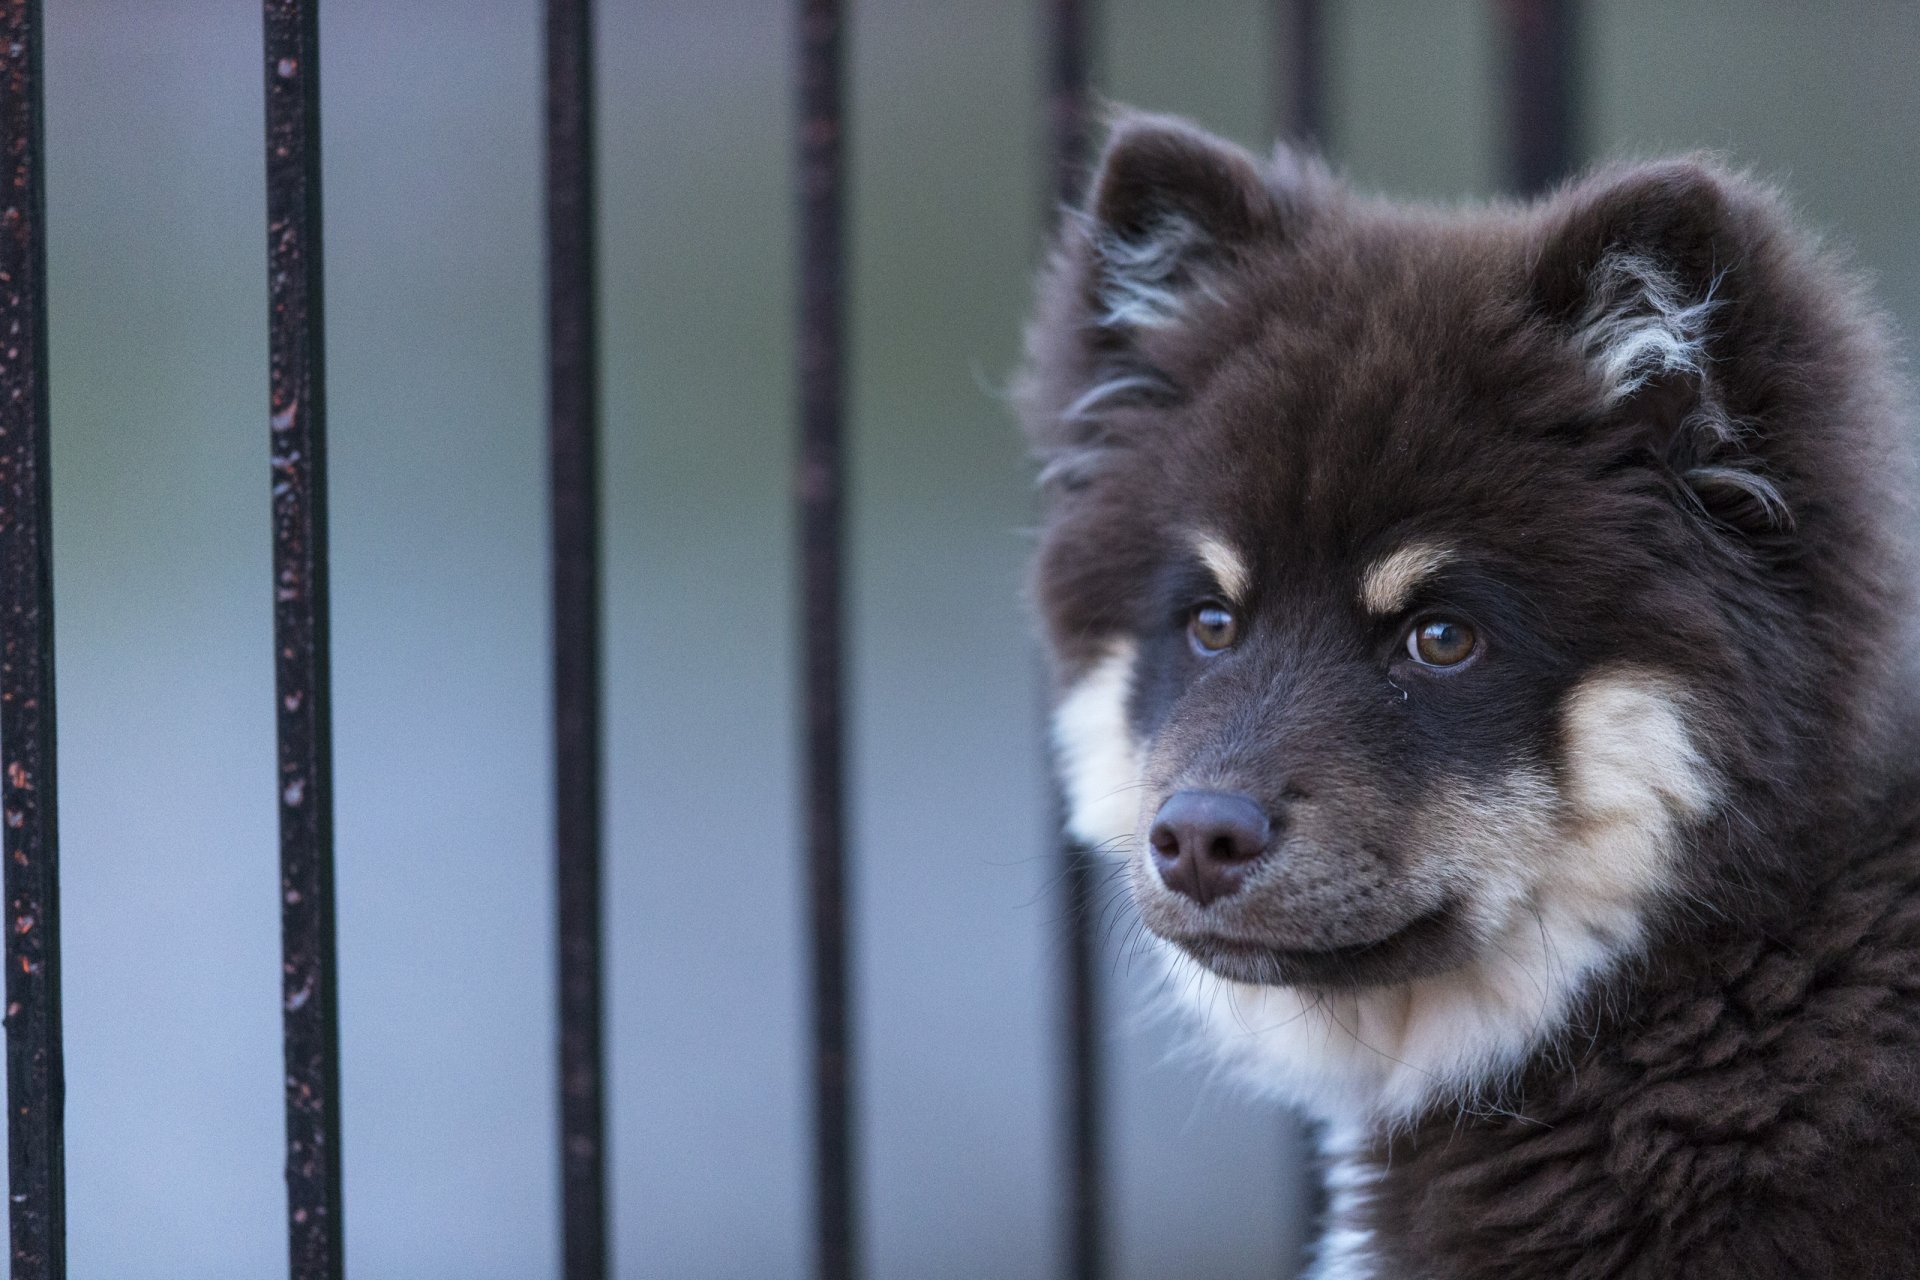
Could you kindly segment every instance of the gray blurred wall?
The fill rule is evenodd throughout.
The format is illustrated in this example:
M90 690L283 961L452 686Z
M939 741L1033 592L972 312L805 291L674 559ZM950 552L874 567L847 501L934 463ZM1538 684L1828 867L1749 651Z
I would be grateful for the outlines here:
M48 6L49 162L72 1268L77 1277L258 1277L282 1270L258 7L235 0L68 0ZM354 1275L422 1280L555 1275L547 802L537 6L529 0L330 0L324 25L341 953L349 1248ZM790 281L785 6L758 0L604 0L601 27L610 742L610 1006L615 1227L621 1276L770 1277L803 1273L807 1205L787 497ZM1053 870L1044 848L1034 657L1019 595L1032 499L1020 447L996 391L1012 365L1042 211L1034 17L1027 5L876 0L855 6L852 56L854 761L861 1128L875 1276L1043 1277L1056 1253ZM1897 316L1919 317L1920 6L1611 0L1593 5L1588 73L1596 153L1715 147L1786 181L1812 221L1855 249ZM1124 1278L1276 1275L1297 1247L1301 1155L1289 1121L1238 1096L1149 1017L1119 921L1111 947L1117 1253ZM1438 198L1489 194L1497 180L1494 34L1479 3L1334 4L1332 152L1363 186ZM1261 142L1270 92L1264 3L1110 4L1101 45L1109 94Z

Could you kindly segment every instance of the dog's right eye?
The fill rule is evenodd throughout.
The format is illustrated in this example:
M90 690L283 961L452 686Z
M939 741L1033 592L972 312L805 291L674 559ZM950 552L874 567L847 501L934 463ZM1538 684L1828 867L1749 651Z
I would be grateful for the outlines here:
M1240 621L1230 609L1216 601L1208 601L1196 606L1190 614L1188 626L1189 637L1196 650L1204 654L1217 653L1233 646L1239 637Z
M1423 666L1440 669L1458 667L1474 654L1478 639L1473 628L1466 623L1446 618L1437 618L1425 621L1410 632L1407 643L1408 655Z

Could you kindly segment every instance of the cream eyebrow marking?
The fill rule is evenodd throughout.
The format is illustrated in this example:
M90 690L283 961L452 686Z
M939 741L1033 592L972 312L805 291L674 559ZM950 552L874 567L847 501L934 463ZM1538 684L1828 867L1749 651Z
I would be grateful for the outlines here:
M1220 538L1206 532L1197 532L1192 535L1192 543L1195 553L1213 576L1225 597L1232 603L1240 603L1246 599L1251 585L1251 575L1245 562L1235 550Z
M1415 541L1402 546L1378 560L1368 568L1361 581L1359 600L1368 611L1377 615L1389 615L1403 608L1415 589L1424 579L1455 559L1454 552L1435 543Z

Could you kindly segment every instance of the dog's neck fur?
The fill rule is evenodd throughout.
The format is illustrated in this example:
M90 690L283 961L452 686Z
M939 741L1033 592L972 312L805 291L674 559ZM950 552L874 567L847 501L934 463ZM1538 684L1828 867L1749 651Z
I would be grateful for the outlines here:
M1322 1131L1329 1204L1312 1280L1362 1280L1418 1274L1436 1280L1547 1275L1882 1275L1893 1236L1914 1244L1904 1202L1882 1201L1886 1188L1913 1177L1920 1017L1909 991L1920 957L1920 765L1909 765L1874 817L1803 850L1822 867L1759 931L1733 920L1667 931L1620 980L1588 989L1571 1016L1585 1032L1533 1053L1488 1108L1436 1105L1401 1125L1330 1124ZM1860 1224L1861 1264L1835 1268L1852 1244L1828 1239L1797 1263L1787 1243L1807 1228L1793 1215L1852 1202L1891 1210L1886 1223ZM1731 1244L1746 1229L1768 1242Z

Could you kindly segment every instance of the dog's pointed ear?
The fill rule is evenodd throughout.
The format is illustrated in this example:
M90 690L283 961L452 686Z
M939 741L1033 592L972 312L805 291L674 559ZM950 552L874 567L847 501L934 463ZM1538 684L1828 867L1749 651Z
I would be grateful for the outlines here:
M1728 336L1754 304L1747 266L1765 221L1744 182L1704 160L1682 159L1629 167L1600 175L1568 190L1551 205L1532 274L1533 298L1542 315L1569 334L1595 375L1607 413L1629 420L1645 443L1686 485L1693 498L1722 522L1759 531L1786 525L1789 514L1726 393L1738 341Z
M1115 122L1089 185L1089 196L1080 215L1091 260L1088 303L1099 327L1116 332L1165 326L1180 318L1205 269L1242 247L1279 231L1281 207L1258 161L1243 149L1182 122L1165 117L1129 115Z
M1576 334L1615 398L1628 397L1668 374L1700 371L1713 310L1727 301L1721 290L1725 275L1743 256L1722 178L1700 163L1682 160L1636 167L1601 176L1568 192L1549 221L1534 273L1535 296L1544 313Z
M1733 254L1727 238L1735 231L1726 178L1706 161L1684 158L1624 167L1605 172L1569 189L1553 204L1536 273L1542 303L1570 314L1584 304L1594 269L1610 256L1628 252L1652 260L1679 283L1702 288Z
M1049 267L1041 278L1037 311L1027 335L1027 365L1015 390L1028 431L1045 462L1042 478L1076 488L1101 469L1139 428L1133 410L1165 408L1181 400L1193 343L1182 340L1208 306L1230 299L1251 255L1295 237L1337 188L1321 164L1284 149L1265 165L1245 150L1183 122L1160 116L1126 114L1114 121L1081 206L1067 212Z

